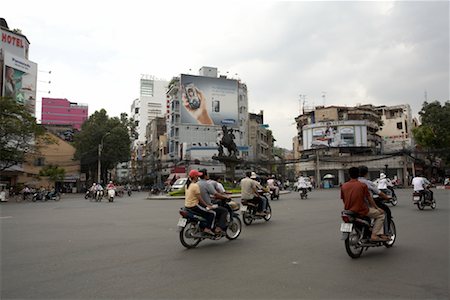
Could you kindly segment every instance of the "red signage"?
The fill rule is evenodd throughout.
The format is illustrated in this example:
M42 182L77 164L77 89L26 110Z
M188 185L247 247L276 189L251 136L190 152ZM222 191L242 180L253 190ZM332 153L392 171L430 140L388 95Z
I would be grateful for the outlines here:
M2 33L2 42L8 43L9 44L20 48L24 48L24 44L22 39L12 35L6 33Z

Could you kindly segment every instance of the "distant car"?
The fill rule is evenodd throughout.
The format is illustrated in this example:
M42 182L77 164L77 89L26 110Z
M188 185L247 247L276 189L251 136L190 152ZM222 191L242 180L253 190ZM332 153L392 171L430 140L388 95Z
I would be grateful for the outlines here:
M188 178L178 178L172 186L171 185L170 191L176 191L184 188L186 184Z

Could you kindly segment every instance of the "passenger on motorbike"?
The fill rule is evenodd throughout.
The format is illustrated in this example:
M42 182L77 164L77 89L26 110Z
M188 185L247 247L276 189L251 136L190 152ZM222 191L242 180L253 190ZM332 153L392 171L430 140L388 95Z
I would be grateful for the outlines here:
M266 199L258 194L258 189L262 189L262 187L256 180L257 176L255 172L247 171L245 178L241 180L240 184L241 188L241 195L242 201L248 201L254 203L258 205L258 215L265 215L265 211L267 207Z
M199 179L198 184L200 188L201 195L203 200L210 205L217 204L219 203L212 203L214 202L211 196L218 201L223 200L228 201L231 199L223 194L219 193L209 181L209 177L206 169L199 170L202 174ZM217 234L221 231L225 231L227 226L227 220L226 220L228 212L226 208L217 205L212 209L215 211L218 225L215 230Z
M423 195L424 195L426 192L429 196L430 201L433 201L433 193L428 187L432 184L424 177L420 176L420 174L417 175L417 176L413 178L412 183L414 191L414 192L418 192Z
M358 179L359 173L359 168L351 167L349 170L349 175L351 179L341 186L341 198L344 203L344 209L352 211L360 215L375 219L370 239L373 241L387 241L390 239L383 234L383 229L384 215L383 210L378 207L371 196L367 185L362 182Z
M200 186L197 184L199 176L203 175L202 173L196 170L191 170L189 173L189 177L186 183L185 198L185 207L192 212L205 218L207 223L207 227L203 229L204 233L213 234L212 228L214 228L214 224L216 213L212 210L213 206L205 202L201 195Z
M389 178L383 173L380 173L380 178L376 181L378 181L377 188L381 191L386 194L389 194L388 189L394 198L395 195L395 192L393 188L394 185L393 184Z
M279 187L277 183L275 175L272 175L267 181L267 185L270 190L274 192L277 197L279 194Z
M374 200L377 206L383 210L385 212L386 216L386 232L389 232L390 227L389 229L391 218L391 211L389 207L384 203L384 200L388 200L391 198L383 192L378 189L372 181L368 180L369 172L369 171L367 166L360 166L359 169L359 176L358 180L363 183L366 184L371 194L371 199L373 194L374 195L378 195L378 197Z

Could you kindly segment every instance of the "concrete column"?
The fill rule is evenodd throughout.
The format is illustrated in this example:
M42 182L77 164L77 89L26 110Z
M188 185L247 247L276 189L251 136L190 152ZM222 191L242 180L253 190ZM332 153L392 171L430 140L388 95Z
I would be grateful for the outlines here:
M338 172L338 184L345 183L345 171L341 169L339 169Z

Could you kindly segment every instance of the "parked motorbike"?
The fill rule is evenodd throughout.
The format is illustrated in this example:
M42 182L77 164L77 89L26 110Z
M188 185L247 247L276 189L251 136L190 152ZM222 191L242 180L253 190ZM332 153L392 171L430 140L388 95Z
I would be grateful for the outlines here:
M371 241L370 239L373 227L373 220L367 217L361 216L352 211L346 210L341 211L341 217L343 221L341 224L340 230L343 234L341 239L345 241L345 246L347 254L352 258L356 258L360 257L363 251L371 247L376 247L385 246L387 249L394 245L396 238L396 229L394 221L391 219L389 226L389 232L385 233L391 236L389 241Z
M306 188L300 188L300 198L303 199L307 199L308 197L308 189Z
M58 194L60 193L54 190L50 191L45 195L46 200L48 200L59 201L61 198L60 194Z
M33 193L32 197L32 201L34 202L39 201L47 201L46 196L45 198L45 193L42 191L38 191L34 193Z
M436 207L436 203L435 199L431 200L430 199L431 195L429 194L431 193L425 192L414 191L413 194L412 201L413 199L413 204L417 206L419 210L425 210L423 209L427 206L429 206L433 209L437 208Z
M107 193L108 195L108 200L109 202L113 202L114 201L115 193L116 195L115 189L108 189Z
M227 229L223 232L214 234L214 235L203 232L202 228L206 227L206 219L196 214L190 210L184 207L179 210L180 217L177 225L179 229L179 238L182 245L187 248L194 248L202 241L206 239L213 240L219 240L224 236L229 240L234 240L240 235L242 228L242 224L239 215L239 204L233 201L223 204L223 206L227 206L232 213L227 215Z
M270 220L272 216L272 212L270 204L267 197L265 193L263 193L259 192L260 195L266 199L267 205L266 214L262 215L257 214L258 210L258 204L249 201L243 200L242 201L241 211L243 215L242 214L243 221L245 225L251 225L254 220L258 220L263 219L266 221Z

